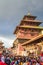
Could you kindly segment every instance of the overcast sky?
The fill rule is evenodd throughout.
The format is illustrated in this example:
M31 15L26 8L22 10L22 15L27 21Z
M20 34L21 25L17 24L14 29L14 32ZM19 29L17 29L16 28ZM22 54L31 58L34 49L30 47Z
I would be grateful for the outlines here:
M15 38L14 34L13 33L15 28L19 23L21 19L22 19L25 14L28 14L28 12L32 14L33 15L37 16L37 20L38 19L42 21L43 21L43 0L0 0L0 37L3 37L7 39L12 39L10 41L14 40ZM43 26L43 24L40 25ZM6 46L7 48L7 43Z

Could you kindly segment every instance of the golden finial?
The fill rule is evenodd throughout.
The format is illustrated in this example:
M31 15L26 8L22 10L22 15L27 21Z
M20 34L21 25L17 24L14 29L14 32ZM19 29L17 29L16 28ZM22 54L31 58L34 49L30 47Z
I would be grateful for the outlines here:
M27 15L31 15L29 12Z

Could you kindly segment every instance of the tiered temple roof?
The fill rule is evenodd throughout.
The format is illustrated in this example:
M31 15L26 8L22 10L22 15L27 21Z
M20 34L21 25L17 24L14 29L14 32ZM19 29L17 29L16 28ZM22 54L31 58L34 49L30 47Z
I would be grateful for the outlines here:
M18 32L19 28L33 28L34 29L35 28L35 29L43 29L43 27L38 26L42 23L41 21L38 20L35 20L36 19L36 16L33 16L30 13L28 15L26 15L23 17L23 20L21 20L20 24L16 28L14 32L15 35ZM22 24L26 22L27 24L30 23L30 25L25 25L25 24ZM35 26L34 24L36 24ZM27 22L28 22L28 23ZM34 24L33 23L34 23ZM33 24L33 25L32 24Z
M36 25L40 25L42 22L38 20L21 20L20 24L21 26L23 22L27 22L30 23L28 22L33 23L31 22L36 23L38 24Z
M19 28L26 28L35 29L39 29L43 30L43 27L38 26L34 26L24 25L19 25L21 26L17 26L15 31L14 32L15 35L17 33Z
M34 16L29 13L23 17L23 19L28 18L30 18L34 20L34 18L35 20L37 16Z
M25 15L18 26L16 28L14 32L14 34L16 34L17 39L19 39L18 44L20 40L22 41L22 39L24 40L25 38L26 42L22 43L21 45L25 46L26 45L30 44L30 43L40 39L42 39L43 40L42 38L43 38L43 35L41 34L41 32L43 30L43 27L39 26L41 23L43 23L43 22L40 21L39 20L35 20L36 19L36 16L32 16L31 14ZM26 39L28 39L28 41ZM24 29L26 29L24 30ZM23 31L25 31L23 32ZM28 29L28 30L27 29ZM18 37L17 36L18 36Z

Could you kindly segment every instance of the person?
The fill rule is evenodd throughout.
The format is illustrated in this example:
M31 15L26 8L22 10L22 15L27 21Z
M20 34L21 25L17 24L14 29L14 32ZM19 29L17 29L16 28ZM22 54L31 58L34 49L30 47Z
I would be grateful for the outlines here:
M14 65L15 63L15 59L13 59L11 63L10 64L10 65Z
M0 65L6 65L8 64L1 62L3 61L0 61Z
M14 63L14 59L10 64L10 65L14 65L15 61Z
M4 55L2 55L1 60L4 64L5 61L5 59Z
M1 60L2 54L0 52L0 62Z
M23 65L23 62L21 61L20 60L19 65Z
M36 65L40 65L40 61L38 59L36 62Z
M8 65L10 65L10 60L9 56L5 58L5 63Z
M36 61L32 61L32 65L36 65Z
M19 64L17 59L14 64L17 65Z
M24 60L23 65L27 65L27 60L25 58L25 62Z

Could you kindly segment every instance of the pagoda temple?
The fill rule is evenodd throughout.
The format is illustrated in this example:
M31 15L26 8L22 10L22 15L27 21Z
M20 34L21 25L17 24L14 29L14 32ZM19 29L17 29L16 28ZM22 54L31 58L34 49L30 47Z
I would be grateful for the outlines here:
M39 47L42 48L43 51L43 27L39 26L42 22L43 23L43 22L39 21L40 20L36 20L36 16L34 16L28 13L28 14L24 16L20 23L16 28L14 32L14 33L16 36L16 38L13 44L14 49L16 47L17 47L18 44L20 44L28 51L29 50L33 50L37 48L38 47L39 49ZM42 47L40 47L40 46L41 46Z
M4 42L0 41L0 53L2 53L5 48L4 49L3 43Z

